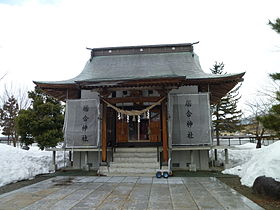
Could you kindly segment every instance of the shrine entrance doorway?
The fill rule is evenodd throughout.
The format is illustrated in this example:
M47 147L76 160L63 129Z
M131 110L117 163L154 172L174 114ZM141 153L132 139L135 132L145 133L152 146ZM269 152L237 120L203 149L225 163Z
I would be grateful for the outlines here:
M138 143L143 142L141 143L150 142L161 142L161 112L160 107L154 107L154 108L150 110L146 113L140 116L133 116L117 117L116 122L116 142L119 143L124 143L128 142L131 143L136 142Z

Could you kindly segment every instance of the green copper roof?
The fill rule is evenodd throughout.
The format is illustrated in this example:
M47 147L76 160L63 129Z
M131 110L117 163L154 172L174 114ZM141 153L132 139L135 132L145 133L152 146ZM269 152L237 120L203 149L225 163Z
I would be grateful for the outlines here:
M198 56L192 52L177 52L175 53L144 54L100 56L92 57L92 59L87 62L82 72L76 77L68 80L48 82L36 82L43 84L73 84L76 82L86 81L91 82L112 81L121 80L144 79L160 78L184 76L187 79L205 79L226 77L230 75L219 75L207 74L202 71L199 61Z

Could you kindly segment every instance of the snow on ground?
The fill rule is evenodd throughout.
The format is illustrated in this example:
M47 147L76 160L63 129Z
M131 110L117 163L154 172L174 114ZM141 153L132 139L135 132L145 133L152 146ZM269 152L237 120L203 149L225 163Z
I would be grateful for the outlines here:
M265 175L265 176L273 178L280 182L280 140L268 146L262 146L262 148L258 149L255 148L256 145L250 143L236 147L236 149L229 149L229 160L233 163L235 167L227 169L222 172L225 174L229 174L238 175L241 179L241 183L247 186L252 187L254 181L257 177Z
M30 147L30 150L25 150L8 145L0 144L0 187L7 184L18 181L28 179L33 179L36 175L40 174L44 174L48 173L53 172L52 157L52 151L41 151L38 147L34 146ZM64 152L57 152L56 160L59 168L64 166Z
M251 187L255 179L259 176L265 175L265 176L274 178L280 181L280 140L268 146L264 146L260 149L256 149L256 144L250 143L238 146L229 150L229 162L234 167L224 170L223 173L237 175L241 177L241 184ZM31 147L29 151L3 144L0 144L0 186L21 180L34 178L36 175L49 173L53 171L52 160L52 152L39 150L38 147ZM64 152L57 152L56 160L59 168L65 166L64 157ZM224 151L219 151L218 156L219 160L224 161Z
M246 143L246 144L235 146L234 149L229 149L229 164L233 167L237 166L249 161L256 150L256 144L254 143ZM220 162L224 162L225 158L224 157L224 150L218 150L218 159Z

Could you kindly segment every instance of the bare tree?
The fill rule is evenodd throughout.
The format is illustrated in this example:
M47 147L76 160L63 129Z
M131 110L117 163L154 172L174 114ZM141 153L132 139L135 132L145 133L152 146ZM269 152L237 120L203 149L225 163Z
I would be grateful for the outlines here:
M264 136L264 135L267 131L262 124L258 119L258 118L267 114L271 106L271 102L268 101L263 98L259 98L252 101L246 103L247 109L246 108L247 113L249 113L247 117L245 117L246 122L247 121L245 126L244 127L246 133L255 135L257 141L257 145L256 148L261 148L261 142Z
M269 101L269 103L273 103L273 104L277 101L276 98L277 95L276 94L279 90L280 92L280 85L279 81L275 80L271 80L271 78L270 77L268 81L267 81L265 86L260 89L257 90L257 96L262 98L262 101Z
M19 110L23 109L27 109L30 105L30 100L28 97L28 90L26 86L20 85L15 85L12 83L8 84L10 85L4 84L4 89L0 97L1 104L5 104L10 97L11 99L12 95L17 101L19 108Z
M1 81L7 74L6 72L0 79Z

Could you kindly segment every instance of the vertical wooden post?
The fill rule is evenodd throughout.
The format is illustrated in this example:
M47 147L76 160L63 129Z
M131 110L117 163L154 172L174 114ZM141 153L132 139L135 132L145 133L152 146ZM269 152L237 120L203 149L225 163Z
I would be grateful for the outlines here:
M88 158L88 151L86 151L85 154L85 170L88 171L89 171Z
M167 109L166 105L167 107L165 100L162 103L162 139L163 155L163 162L166 163L168 162L168 134L167 117Z
M223 151L225 151L225 164L228 164L229 162L228 153L228 149L227 148Z
M102 152L102 162L106 162L107 158L107 129L106 130L107 126L107 104L105 103L103 103L102 118L102 148L101 146Z
M72 151L69 151L69 160L71 168L73 165L73 157L74 153L73 155Z
M56 171L57 170L56 157L56 151L53 151L53 156L52 159L53 157L52 163L53 161L54 170Z

